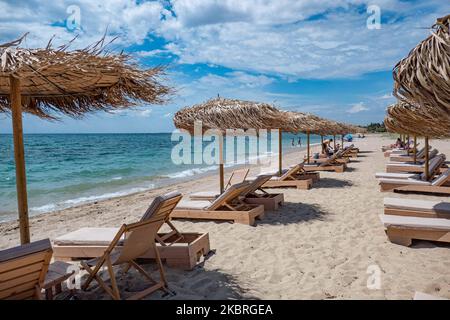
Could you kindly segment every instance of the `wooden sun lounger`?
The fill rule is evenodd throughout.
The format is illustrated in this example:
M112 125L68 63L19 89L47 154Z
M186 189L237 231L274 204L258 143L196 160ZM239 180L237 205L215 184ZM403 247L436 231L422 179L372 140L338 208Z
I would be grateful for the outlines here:
M443 194L450 194L450 186L448 186L450 179L450 169L447 169L447 172L442 173L431 181L425 181L418 179L387 179L385 178L379 179L380 191L384 192L388 191L401 192L436 193Z
M306 190L311 189L313 183L313 179L305 177L308 175L299 173L302 170L304 170L304 164L298 164L293 166L286 170L283 170L282 176L272 176L263 186L263 188L281 188L294 187L298 189L302 189Z
M254 205L245 203L240 197L241 194L249 185L248 181L243 183L237 184L230 187L212 203L208 201L181 201L170 215L172 219L176 218L187 219L214 220L225 220L250 225L254 225L256 218L262 219L264 216L264 205Z
M272 175L267 174L265 175L260 175L256 177L249 181L250 183L247 189L244 189L241 195L244 199L244 202L251 204L259 204L264 205L265 210L273 211L278 209L278 207L284 203L284 194L280 193L268 193L261 188L265 183L271 179ZM198 192L190 195L190 200L196 200L213 201L221 195L219 193L212 191L204 191L202 192Z
M249 171L249 169L241 169L233 171L226 185L224 191L231 186L235 184L241 183L245 181L248 175ZM211 191L202 191L193 193L189 195L190 200L211 201L215 199L220 196L220 190Z
M386 229L386 233L390 241L399 245L410 246L413 239L421 240L425 240L446 242L450 242L450 219L414 217L394 215L380 215L380 218Z
M391 154L390 157L389 161L394 162L414 162L414 152L407 154ZM425 157L425 147L421 148L416 154L416 161L423 161ZM437 155L438 151L435 149L433 149L432 153L436 153Z
M396 198L384 198L384 215L392 215L411 216L429 218L441 218L450 219L450 202L435 201L423 200L412 199Z
M210 251L210 243L208 233L180 233L169 220L169 216L171 212L179 202L182 197L180 193L174 192L156 198L146 211L140 221L144 221L156 215L166 215L165 223L171 231L164 233L158 232L156 236L157 246L160 257L168 266L190 270L194 268L202 256L206 256ZM67 261L98 257L102 255L117 233L120 228L82 228L75 231L56 238L54 241L54 260ZM155 259L156 257L152 249L140 257L143 259Z
M414 152L414 148L405 149L401 149L396 148L389 150L382 150L384 153L384 157L389 157L392 155L412 155ZM421 143L417 143L417 147L419 144ZM418 151L417 148L416 151ZM431 145L430 148L431 150Z
M404 162L388 162L386 165L386 172L391 173L423 173L425 169L425 165L423 163L419 164L408 163ZM445 163L446 157L442 154L436 156L429 160L429 167L433 167L437 171L440 167L445 169L449 166Z
M325 162L313 164L304 164L304 170L309 172L310 171L327 171L344 172L347 167L345 163L340 163L336 162L336 159L342 154L342 150L336 153L326 160Z
M245 198L244 201L250 204L263 205L265 210L272 211L277 210L279 206L284 204L284 193L269 193L264 190L263 187L270 180L272 176L270 175L260 175L250 183L249 187L243 193Z

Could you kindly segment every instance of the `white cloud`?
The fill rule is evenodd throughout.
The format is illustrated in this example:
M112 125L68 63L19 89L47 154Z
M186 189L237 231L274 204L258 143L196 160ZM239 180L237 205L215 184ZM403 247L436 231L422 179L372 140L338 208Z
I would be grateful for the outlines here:
M319 1L300 0L295 2L286 0L266 1L256 1L224 0L220 1L186 0L177 0L172 2L175 15L163 22L158 32L171 42L165 47L180 57L179 63L211 63L234 69L271 74L279 74L292 78L334 78L358 76L365 73L391 69L398 60L407 54L409 49L430 33L422 27L433 24L437 16L447 14L448 5L439 0L411 3L398 0L382 0L375 3L380 6L382 16L387 23L383 23L381 30L369 30L366 26L366 19L370 16L365 13L361 14L361 7L374 3L370 0L329 0ZM401 22L396 22L395 17L402 17Z
M108 29L108 40L116 35L120 38L114 43L118 49L128 46L142 43L152 34L165 38L168 43L162 48L137 52L140 57L149 57L167 54L178 56L178 63L194 64L199 63L221 66L251 74L277 75L293 81L300 78L337 78L358 76L365 73L391 69L395 62L406 55L409 49L430 33L427 29L437 17L445 15L449 8L447 1L437 0L407 2L400 0L377 0L384 22L380 30L369 30L366 26L367 14L362 9L374 0L325 0L321 1L299 0L256 0L252 1L232 0L171 0L170 12L162 5L170 2L165 0L155 1L114 0L98 2L88 0L40 1L36 0L22 1L5 0L0 3L0 30L4 41L12 40L27 31L31 32L25 44L31 47L44 46L52 35L56 34L55 44L65 43L76 35L65 28L66 10L69 5L78 5L81 11L81 33L73 47L78 47L93 43ZM260 86L261 82L270 80L264 78L252 79L246 83L249 88ZM400 22L394 20L400 17Z
M115 45L122 47L143 42L150 32L154 32L161 24L161 16L168 13L159 1L145 2L137 2L129 0L113 0L100 2L87 0L43 1L35 0L22 1L7 0L0 2L0 28L3 42L15 39L26 32L30 32L25 45L32 47L44 47L52 36L56 35L54 42L55 45L66 43L74 38L78 33L80 37L73 43L73 47L81 47L89 45L99 40L106 31L108 31L107 40L118 35ZM81 32L72 32L65 27L65 20L71 15L65 11L71 4L80 7L80 22Z
M352 114L361 112L370 110L369 109L369 108L365 106L363 102L358 102L360 103L353 104L349 110L347 110L347 113L351 113Z
M395 97L391 94L393 93L387 93L383 95L379 98L382 99L392 99Z
M147 118L152 114L152 110L150 109L144 109L146 110L139 111L138 110L137 115L141 117Z

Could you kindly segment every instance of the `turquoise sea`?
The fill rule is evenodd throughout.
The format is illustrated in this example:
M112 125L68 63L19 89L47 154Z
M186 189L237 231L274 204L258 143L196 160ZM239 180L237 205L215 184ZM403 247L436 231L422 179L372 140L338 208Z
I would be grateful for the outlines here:
M142 191L184 179L192 179L192 176L211 173L218 169L216 165L199 164L195 165L186 164L176 165L172 162L171 155L172 149L178 142L171 141L171 133L157 133L153 134L24 134L29 207L31 215L69 207L79 204ZM0 140L0 222L17 218L14 156L12 135L2 134ZM283 134L283 150L301 150L297 143L301 136L303 148L306 142L306 137L302 135ZM320 142L320 136L311 136L311 143ZM295 147L291 146L294 137Z

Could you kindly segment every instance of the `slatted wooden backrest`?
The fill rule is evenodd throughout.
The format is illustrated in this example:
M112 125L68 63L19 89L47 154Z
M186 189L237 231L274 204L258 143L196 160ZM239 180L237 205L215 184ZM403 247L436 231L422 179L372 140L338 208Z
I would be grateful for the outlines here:
M162 216L166 217L167 221L170 214L182 198L182 194L178 192L173 192L160 196L156 197L151 204L144 214L140 221L144 221L151 218Z
M214 201L208 208L208 210L216 210L221 207L228 203L228 204L232 202L237 199L248 186L250 182L244 182L237 184L233 185L230 187L215 200Z
M231 175L225 187L225 189L235 184L244 182L249 172L249 170L247 167L246 169L242 169L234 170Z
M0 251L0 299L9 299L18 300L40 298L40 289L45 279L50 261L53 253L49 238L28 244Z
M271 179L272 175L260 175L255 178L243 192L242 195L245 196L249 194L251 194L255 192L262 187L265 183Z
M293 174L297 173L299 171L300 167L300 165L298 164L289 168L289 169L278 179L282 181L287 179Z
M167 217L161 215L159 216L152 217L143 221L132 224L122 226L115 239L119 239L123 233L126 235L123 244L119 247L121 248L120 255L113 263L117 265L134 260L142 256L146 253L155 248L155 240L158 231L164 223L166 218ZM112 246L114 247L118 244L113 241Z

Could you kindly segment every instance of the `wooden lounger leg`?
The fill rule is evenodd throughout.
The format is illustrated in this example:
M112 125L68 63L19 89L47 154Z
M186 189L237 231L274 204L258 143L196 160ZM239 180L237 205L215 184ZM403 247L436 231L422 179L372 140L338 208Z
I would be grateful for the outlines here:
M391 229L389 228L386 232L387 235L390 241L393 243L405 246L410 246L412 243L412 239L407 237L406 237L399 232L393 229Z
M253 226L255 225L255 218L249 215L245 215L241 217L234 220L234 223L239 223L248 225Z
M97 273L94 273L96 269L96 267L94 270L89 267L83 260L81 264L84 269L89 273L89 277L87 281L83 284L82 289L86 291L88 287L91 282L95 279L100 286L114 299L115 299L115 297L114 293L106 284Z
M111 283L112 291L114 295L113 298L116 300L120 300L120 293L117 284L114 272L113 267L111 263L109 256L106 260L108 272L110 279Z

